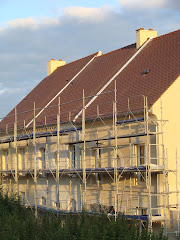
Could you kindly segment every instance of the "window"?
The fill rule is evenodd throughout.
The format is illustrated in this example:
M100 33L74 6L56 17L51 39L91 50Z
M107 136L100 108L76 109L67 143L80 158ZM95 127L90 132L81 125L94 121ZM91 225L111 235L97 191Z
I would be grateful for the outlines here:
M142 165L145 164L145 145L137 145L137 163L138 165Z
M25 192L20 192L20 195L22 204L25 204L26 203L25 196Z
M91 168L95 168L96 166L95 167L96 157L96 149L92 149L91 154L91 159L90 166Z
M75 168L76 166L76 150L74 144L72 147L72 159L71 164L72 168Z
M57 159L58 161L57 156L58 158L57 150L54 154L54 160L51 164L51 168L52 168L56 169L57 167Z
M137 166L140 166L146 164L145 151L145 144L139 144L141 145L136 145L137 151ZM138 182L141 183L145 182L146 177L146 173L141 171L142 172L138 172Z
M124 166L123 162L123 158L122 161L119 155L120 154L117 154L117 167L120 168L118 167L123 167ZM122 163L121 164L121 162L122 162Z
M52 207L55 208L57 207L57 202L52 202Z
M101 158L102 152L100 148L94 148L92 152L91 161L91 167L94 168L101 168Z
M41 199L41 203L39 203L43 206L46 206L46 198L42 196Z
M21 149L19 149L18 160L18 170L25 170L25 149L23 148Z
M72 212L76 212L76 201L74 199L70 199L68 208L70 212L71 211Z
M147 215L147 209L146 208L142 208L141 211L140 215Z
M60 207L60 201L58 205L58 203L54 201L53 203L52 201L52 206L53 208L57 208L59 204L59 209Z
M97 167L100 168L101 168L101 149L99 147L97 150Z
M3 150L2 161L2 170L6 171L7 169L8 171L8 150Z
M37 168L40 169L45 169L45 148L40 148L38 154L38 164Z
M102 174L100 173L97 174L97 179L99 182L100 184L102 180Z

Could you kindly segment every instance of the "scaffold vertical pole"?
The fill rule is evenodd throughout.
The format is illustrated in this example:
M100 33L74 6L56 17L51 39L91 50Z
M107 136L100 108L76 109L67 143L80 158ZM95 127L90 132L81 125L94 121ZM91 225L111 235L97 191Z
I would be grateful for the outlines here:
M19 191L18 180L18 155L17 140L17 110L15 107L15 116L14 131L14 140L15 156L15 176L16 190L16 194L19 195Z
M11 197L12 193L12 179L10 174L10 183L9 181L10 186L9 190L10 194Z
M60 207L59 196L59 171L60 155L60 96L59 98L58 107L57 122L57 157L56 172L56 186L57 184L56 188L57 202L57 209L58 211Z
M165 156L164 141L163 132L164 134L163 129L163 108L162 97L160 102L161 114L161 136L162 140L161 138L162 143L161 141L162 147L162 151L163 167L164 165L163 172L163 198L164 214L164 231L165 235L167 234L166 223L167 225L166 220L166 197L167 199L166 192L166 171Z
M47 172L46 179L46 189L47 203L47 207L51 206L50 205L49 200L49 183L48 174Z
M25 196L27 200L28 203L29 201L29 181L28 174L26 180L27 180L26 185L26 196Z
M148 227L149 231L152 231L152 209L151 192L151 171L150 162L151 164L150 157L150 141L149 136L150 138L149 131L149 122L148 107L148 103L147 96L145 102L146 116L146 120L145 118L146 124L146 132L147 136L146 141L146 158L147 164L146 162L147 168L146 166L147 174L147 182L146 182L148 190Z
M35 216L37 219L37 161L36 146L36 127L35 118L36 114L35 103L34 101L34 111L33 126L33 138L34 154L34 191L35 207Z
M115 135L115 119L114 106L115 103L113 101L113 135Z
M49 152L48 145L48 138L46 135L46 140L45 153L44 152L45 156L45 167L44 165L45 169L49 168L49 164L48 153Z
M115 195L115 222L117 218L118 208L118 180L117 163L118 148L117 135L117 94L116 79L115 81L115 93L114 98L115 96L114 102L115 100L114 105L114 121L115 137L115 160L114 164L115 162L114 170L115 186L116 190Z
M86 208L86 151L85 153L86 147L86 138L85 133L86 135L85 130L85 97L84 88L83 90L83 104L82 119L82 129L83 145L83 208Z
M130 191L130 211L131 215L133 214L132 209L132 175L130 172L130 179L129 183ZM132 161L133 161L132 156L133 158L132 147L131 138L129 138L129 150L130 162L130 166L133 166ZM130 100L128 97L128 110L130 113ZM131 133L131 124L129 124L129 133ZM129 113L129 115L129 120L131 117Z
M12 162L11 149L11 144L9 143L8 153L9 159L8 158L10 169L9 168L8 166L8 170L11 170L12 172Z

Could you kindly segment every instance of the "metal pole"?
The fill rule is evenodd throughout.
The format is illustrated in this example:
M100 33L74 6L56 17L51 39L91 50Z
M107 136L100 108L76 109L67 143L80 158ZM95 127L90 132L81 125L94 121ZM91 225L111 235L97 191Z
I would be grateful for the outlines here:
M69 188L70 198L72 194L72 180L70 179L69 184Z
M60 207L59 196L59 169L60 153L60 96L59 98L58 108L57 121L57 161L56 168L57 166L56 171L56 186L57 184L56 188L57 202L57 209L58 211Z
M130 186L130 211L131 215L133 214L132 203L132 175L130 172L130 182L129 180ZM130 162L130 166L133 166L133 160L132 156L133 158L132 147L131 138L129 138L129 148ZM128 97L128 110L130 113L130 101ZM129 124L129 132L131 135L131 124ZM131 117L129 113L129 115L129 120Z
M100 182L101 181L97 180L98 194L98 206L100 203Z
M82 128L83 144L83 207L86 207L86 156L85 149L86 145L85 138L85 99L84 88L83 91L83 105L82 120Z
M49 202L49 186L48 179L48 175L47 173L46 180L46 190L47 204L46 203L47 207L50 205Z
M17 110L15 107L15 116L14 131L14 140L15 156L15 175L16 191L17 195L19 195L18 179L18 155L17 140Z
M114 172L115 176L114 177L116 189L115 198L115 222L116 220L118 211L117 207L118 205L117 200L118 202L118 181L117 164L117 160L118 150L117 133L117 123L116 125L117 121L117 94L116 79L115 81L115 95L114 112L114 121L115 137L115 161Z
M33 126L33 137L34 153L34 188L35 186L34 191L35 208L35 216L37 219L37 163L36 148L36 127L35 118L36 114L35 109L35 101L34 104L34 111Z
M44 152L45 155L45 159L44 157L45 162L43 164L45 165L43 167L45 171L48 167L49 169L49 165L48 152L48 137L46 137L46 141L45 154Z
M11 145L9 142L8 155L8 163L9 167L8 165L8 170L11 170L12 172L12 163L11 150Z
M27 179L26 192L26 197L28 203L29 201L29 179L27 174Z
M150 158L150 147L149 132L148 117L149 119L148 112L148 105L147 96L146 99L146 108L145 106L146 112L146 131L147 135L146 150L147 169L148 170L147 179L148 180L146 184L147 184L148 190L148 228L150 232L152 229L152 213L151 204L152 206L151 199L151 175Z
M11 174L10 176L10 187L9 192L10 190L10 196L12 196L12 183Z
M163 197L164 213L164 233L167 234L166 225L166 196L167 198L166 194L167 196L166 191L166 171L165 156L164 142L163 133L163 110L162 97L161 99L161 103L160 101L161 107L161 130L162 144L161 142L162 146L162 152L163 164L164 168L163 173Z
M114 128L115 124L115 119L114 106L115 103L113 101L113 135L115 135L115 126Z

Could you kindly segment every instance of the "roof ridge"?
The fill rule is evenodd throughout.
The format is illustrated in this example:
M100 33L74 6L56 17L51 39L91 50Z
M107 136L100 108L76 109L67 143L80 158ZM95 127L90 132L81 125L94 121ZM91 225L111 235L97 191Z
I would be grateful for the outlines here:
M104 53L100 56L97 57L102 57L102 56L110 54L117 51L127 49L132 46L136 44L137 43L133 43L131 44L130 44L121 48L110 51L111 52ZM94 56L98 54L98 51L94 53L80 59L78 59L74 61L71 62L59 67L57 67L57 69L60 68L67 66L76 62L87 58L91 56Z
M105 53L104 52L102 56L99 57L102 57L109 54L122 50L129 49L127 48L134 45L137 43L132 43L134 44L130 44L121 48L115 50Z
M57 67L57 69L62 68L69 65L79 61L82 60L83 60L91 56L96 56L98 52L96 52L94 53L89 55L85 57L75 60L64 65L59 67Z
M153 39L158 39L164 37L174 34L178 32L180 32L180 29L177 30L169 33L168 33L158 36L155 38Z
M136 44L137 43L133 43L131 44L130 44L121 48L108 52L103 54L102 56L107 55L120 50L128 49L128 47L130 47ZM152 39L152 40L167 36L168 35L174 34L175 33L179 31L180 31L180 29L166 34L164 34L162 35Z

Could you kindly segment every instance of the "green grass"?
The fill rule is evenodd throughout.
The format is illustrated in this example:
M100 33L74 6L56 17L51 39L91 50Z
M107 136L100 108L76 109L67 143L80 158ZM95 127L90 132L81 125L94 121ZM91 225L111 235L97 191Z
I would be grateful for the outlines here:
M65 219L62 219L60 215L58 216L51 212L47 212L39 215L38 219L35 219L33 211L22 206L19 199L14 196L10 197L9 198L7 194L3 194L0 190L0 240L16 240L21 239L25 240L32 239L39 240L41 239L46 240L50 239L54 240L58 239L59 240L94 240L92 239L99 240L132 240L163 240L167 239L161 231L157 236L148 233L147 229L144 229L141 234L138 232L137 221L132 221L130 222L126 219L121 216L115 222L113 217L110 221L105 214L97 215L89 215L84 212L80 216L78 215L69 214Z

